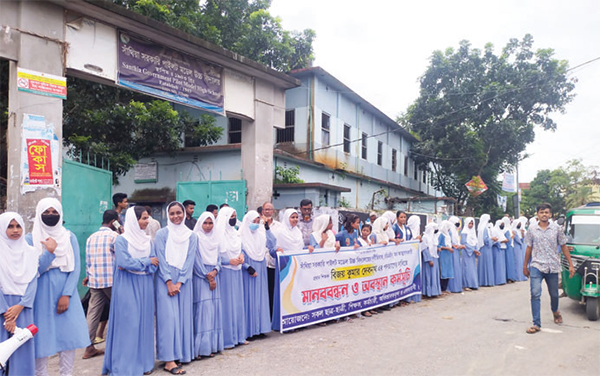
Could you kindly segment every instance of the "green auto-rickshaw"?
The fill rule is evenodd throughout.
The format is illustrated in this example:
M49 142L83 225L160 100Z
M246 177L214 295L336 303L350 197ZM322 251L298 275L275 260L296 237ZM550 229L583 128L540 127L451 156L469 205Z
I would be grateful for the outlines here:
M567 245L572 247L571 256L576 273L573 278L569 278L568 263L562 256L562 278L564 291L569 298L576 300L585 305L588 320L597 321L600 313L600 291L599 287L600 259L600 203L595 202L568 211L565 223L565 231L568 239Z

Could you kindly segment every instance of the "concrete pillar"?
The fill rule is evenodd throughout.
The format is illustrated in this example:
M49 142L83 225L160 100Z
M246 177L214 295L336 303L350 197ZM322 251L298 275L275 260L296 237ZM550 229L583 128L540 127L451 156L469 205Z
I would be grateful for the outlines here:
M61 190L44 189L24 194L21 193L21 169L22 163L21 156L22 134L21 130L24 113L44 116L47 124L53 124L55 135L62 140L62 116L63 104L61 99L22 92L17 90L17 68L22 68L60 76L64 75L64 54L63 47L60 42L64 40L63 9L52 4L35 1L21 1L12 7L3 9L12 9L14 13L9 24L13 29L12 33L19 33L21 38L14 38L18 46L18 52L17 61L10 61L9 104L9 115L7 137L8 152L7 209L21 214L27 223L31 224L35 214L35 207L41 198L52 196L60 198ZM62 170L62 151L59 151L59 160L53 163ZM20 33L13 28L18 28L26 32Z
M248 193L247 201L248 210L254 210L265 202L272 200L273 173L273 125L284 126L285 122L284 93L283 89L277 89L272 85L256 79L255 86L255 122L243 121L241 154L242 162L243 177L247 182Z

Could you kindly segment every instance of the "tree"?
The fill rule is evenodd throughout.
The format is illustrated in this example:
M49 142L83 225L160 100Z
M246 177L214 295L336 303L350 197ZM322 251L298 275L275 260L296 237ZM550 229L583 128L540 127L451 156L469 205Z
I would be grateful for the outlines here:
M316 35L312 29L306 29L301 32L283 30L280 18L272 16L268 10L271 4L271 0L208 0L204 2L192 0L112 0L134 11L211 42L277 70L286 71L307 67L313 59L312 43Z
M567 162L565 166L562 166L554 170L542 170L538 172L536 176L530 184L530 189L524 191L521 206L524 213L529 216L534 215L536 206L544 202L552 204L554 214L564 213L570 208L580 206L592 201L600 199L600 197L597 193L597 187L600 183L598 176L598 172L595 166L586 166L579 160L575 159Z
M494 201L499 189L495 183L499 173L510 171L527 145L534 140L534 126L547 130L554 130L557 124L549 117L554 111L563 112L566 106L572 99L575 80L567 77L568 61L553 59L554 52L550 49L533 50L533 37L528 34L520 41L512 38L499 55L495 55L492 44L487 44L483 51L471 47L469 41L461 41L457 50L435 51L430 59L430 65L420 80L420 96L408 109L401 122L421 141L413 146L412 157L421 168L433 171L434 178L432 184L446 195L457 199L459 212L472 203L485 203L484 209ZM473 176L481 176L490 189L475 200L471 200L464 184Z
M143 94L68 77L68 95L63 108L63 142L67 148L67 152L72 156L91 154L107 159L115 181L129 170L139 159L161 152L171 154L180 149L182 145L182 135L186 135L188 142L203 146L216 142L224 130L216 126L214 117L206 114L195 120L185 111L176 111L169 102L154 99Z

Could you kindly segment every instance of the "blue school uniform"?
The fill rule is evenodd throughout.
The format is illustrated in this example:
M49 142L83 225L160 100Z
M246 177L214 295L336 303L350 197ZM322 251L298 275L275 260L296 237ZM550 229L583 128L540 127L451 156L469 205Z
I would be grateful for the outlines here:
M495 284L498 285L502 285L507 282L506 277L506 248L503 248L500 242L494 242L492 247L493 253L494 270Z
M352 233L350 233L345 229L342 230L335 235L336 241L340 241L340 246L345 247L352 247L356 244L357 244L361 245L358 243L358 233L355 229Z
M467 234L462 233L461 236L461 244L466 247L462 253L462 275L463 287L468 288L474 289L478 289L479 285L478 283L477 266L477 258L475 254L476 246L471 246L467 244Z
M489 235L489 230L487 227L484 231L484 237L483 235L484 244L479 250L481 254L478 261L478 282L480 286L494 286L495 284L494 264L493 257L493 243L494 243Z
M158 267L151 264L151 257L157 257L153 246L149 257L133 258L128 251L128 241L121 235L115 240L115 266L112 291L111 295L110 318L108 325L104 361L102 371L102 375L140 375L154 369L154 319L155 307L154 284L154 275Z
M222 320L221 286L220 275L222 270L220 261L218 257L216 265L205 264L200 252L197 250L194 265L194 275L193 279L194 287L193 295L194 309L194 336L195 356L209 356L214 353L224 350L224 342ZM217 274L215 278L216 286L215 290L210 290L210 285L206 275L215 269L217 270Z
M437 296L441 294L440 276L439 258L433 257L429 249L424 249L422 253L423 260L422 273L423 277L422 290L422 295L430 297ZM428 263L431 261L433 262L433 267ZM431 251L433 252L437 252L437 248Z
M243 277L244 295L244 303L246 318L246 337L249 338L261 334L265 334L271 331L271 322L269 301L267 271L267 263L266 258L261 261L256 261L249 257L244 251ZM270 250L276 248L276 239L270 230L266 230L266 248ZM247 271L250 266L257 272L257 277L252 277Z
M157 231L155 239L155 248L159 263L156 282L156 321L157 359L163 361L170 361L177 360L184 363L188 363L195 358L194 351L193 318L193 287L192 276L195 256L198 246L198 240L196 234L190 234L186 259L181 269L168 264L166 260L166 244L170 228L165 227ZM169 279L174 284L181 282L180 292L174 296L169 296L166 283Z
M444 234L440 234L438 240L439 240L438 245L438 249L440 249L439 256L439 260L441 272L441 279L450 279L454 278L454 271L452 257L452 252L445 250L441 249L441 247L447 247Z
M12 335L5 330L3 325L5 321L3 314L11 307L18 304L24 307L16 320L16 326L20 328L25 328L31 324L35 324L33 308L37 287L38 280L37 275L28 285L24 295L11 295L0 293L0 343L9 339ZM35 373L35 351L34 340L29 340L14 351L8 360L8 363L10 372L7 374L4 370L0 370L0 375L34 375Z
M525 257L525 253L526 247L524 243L522 238L515 236L514 239L514 250L516 262L516 266L517 278L518 281L526 281L527 277L523 273L523 265ZM521 230L516 230L519 231Z
M70 240L74 255L74 270L67 273L62 271L58 268L50 268L52 262L55 258L54 254L44 250L39 260L37 289L33 306L34 323L38 328L38 333L34 338L36 358L44 358L63 351L72 350L89 346L90 342L85 314L77 291L80 269L80 255L78 242L74 234L70 232ZM61 296L70 296L68 310L59 315L56 311L56 305ZM32 246L32 235L28 234L25 239Z
M506 231L505 237L510 240L508 241L505 255L506 259L506 272L507 280L517 281L518 279L517 275L516 262L515 251L510 236L510 231Z
M244 305L244 290L242 272L247 273L241 269L237 270L227 268L222 268L220 281L222 285L221 294L223 325L224 348L232 348L237 345L245 343L247 336L246 321ZM220 253L221 261L221 265L229 265L230 260L226 253Z

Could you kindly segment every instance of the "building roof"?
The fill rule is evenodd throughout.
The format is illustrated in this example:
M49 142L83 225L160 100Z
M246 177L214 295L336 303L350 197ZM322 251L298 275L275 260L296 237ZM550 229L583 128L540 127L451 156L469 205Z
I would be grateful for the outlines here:
M300 86L300 81L282 72L277 71L243 56L182 31L169 26L163 23L129 10L108 0L46 0L64 8L118 28L129 31L150 39L154 42L212 62L227 68L248 74L274 84L285 89Z
M406 139L411 142L419 141L404 128L380 110L366 100L335 77L320 67L310 67L301 69L294 70L288 73L293 77L300 78L306 77L312 75L316 76L333 88L343 93L352 100L357 103L363 108L371 112L386 125L393 128L397 128L399 133Z

